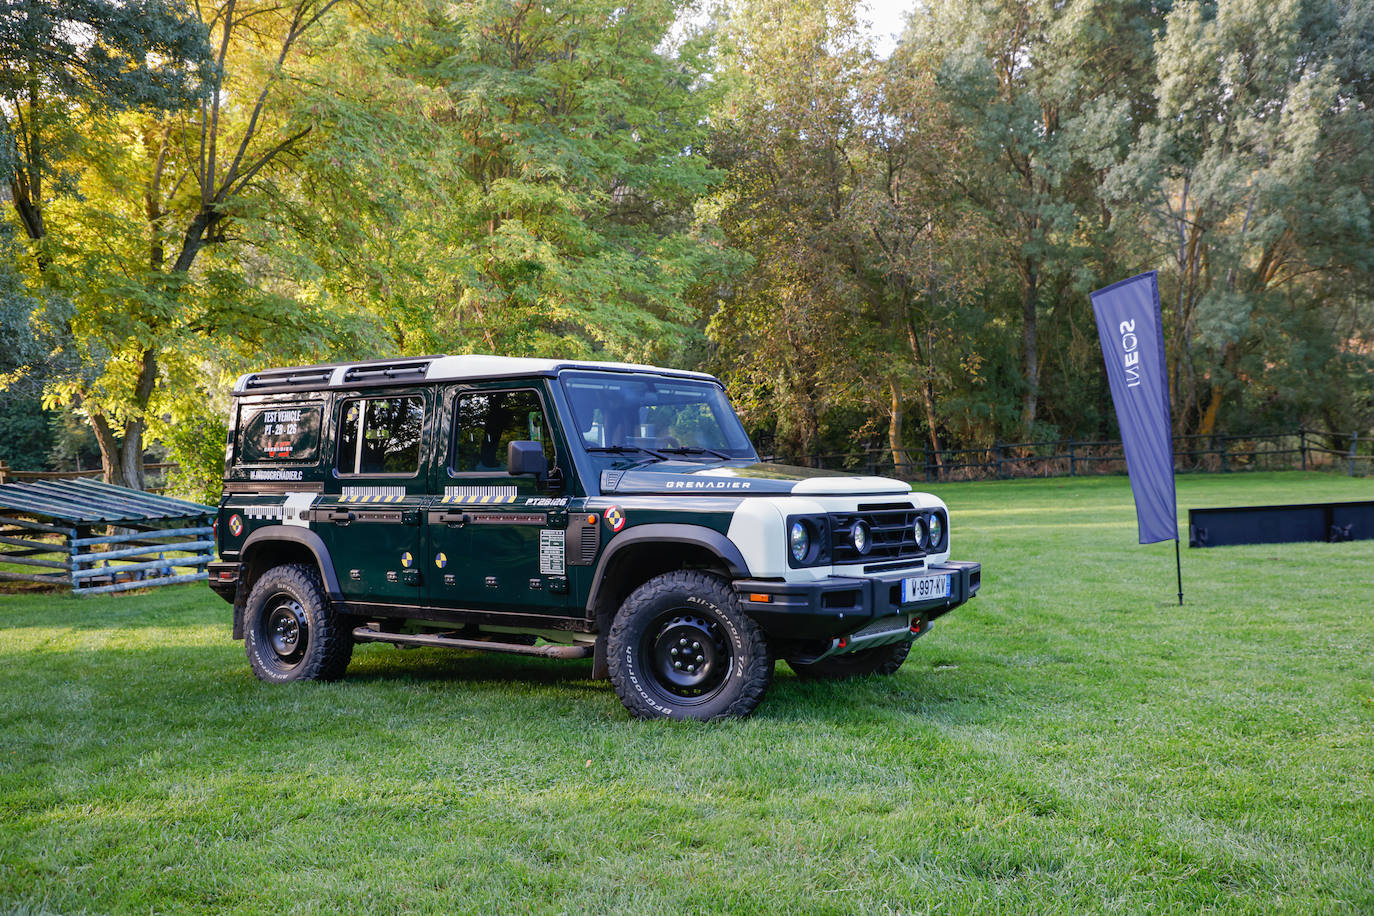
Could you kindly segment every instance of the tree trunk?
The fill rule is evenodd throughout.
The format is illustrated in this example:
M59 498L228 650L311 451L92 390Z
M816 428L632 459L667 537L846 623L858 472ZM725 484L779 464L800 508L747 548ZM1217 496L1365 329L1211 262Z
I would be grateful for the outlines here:
M100 450L105 482L141 490L145 488L146 481L143 464L145 416L157 379L157 353L152 347L143 351L140 361L140 372L133 399L136 414L125 421L122 438L116 435L108 417L98 408L91 410L90 417Z
M1037 338L1038 323L1037 310L1038 288L1038 270L1033 262L1026 264L1022 309L1023 354L1024 375L1027 387L1023 400L1022 423L1028 439L1032 437L1032 428L1037 418L1039 385L1038 345Z
M890 409L889 444L894 464L894 476L900 479L909 479L912 475L907 451L903 446L903 414L900 389L895 379L888 379L891 399Z

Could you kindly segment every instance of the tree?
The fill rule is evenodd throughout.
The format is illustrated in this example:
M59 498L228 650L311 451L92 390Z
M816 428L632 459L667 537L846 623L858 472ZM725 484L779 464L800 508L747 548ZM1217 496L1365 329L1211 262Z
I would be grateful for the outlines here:
M329 305L314 302L260 255L281 189L272 183L312 130L307 113L295 108L289 87L308 40L334 13L339 0L301 0L291 3L225 1L202 9L203 23L176 18L165 4L134 5L155 23L159 14L198 41L122 43L123 57L105 49L105 35L76 49L91 61L120 60L119 105L102 96L75 99L63 94L70 83L56 67L67 51L38 61L49 69L32 90L41 111L75 105L84 133L81 152L66 159L71 176L45 209L43 241L36 248L43 260L42 279L74 302L72 329L82 366L49 385L49 401L77 406L91 419L109 481L141 488L144 441L149 425L176 414L175 403L197 399L195 383L159 387L163 377L183 382L204 374L206 360L234 346L273 340L280 351L295 349L332 320ZM182 60L173 73L185 76L179 87L204 86L196 92L154 93L169 77L160 68L128 69L127 64L204 48L207 32L212 53L208 63ZM81 70L90 86L102 87L98 66ZM176 107L190 95L192 107Z
M354 35L354 66L338 73L321 100L330 138L313 160L307 193L331 228L327 236L349 240L318 251L332 290L373 302L393 345L407 352L470 351L669 359L694 339L691 289L728 268L731 255L693 225L693 203L715 180L702 152L707 108L702 82L709 43L690 33L674 44L668 33L684 4L679 0L640 3L484 0L469 4L400 5L375 11L365 32ZM343 173L332 165L341 154L360 167Z
M183 5L163 0L9 0L0 11L0 177L9 184L11 200L20 223L30 239L37 241L45 237L44 207L49 192L67 190L75 177L64 165L81 141L81 128L90 126L93 116L124 110L175 111L202 99L211 84L205 27ZM57 189L48 188L48 181L57 181Z
M1114 191L1123 202L1136 202L1131 215L1143 233L1142 261L1168 263L1163 279L1170 316L1179 430L1212 434L1228 405L1233 416L1267 417L1288 424L1331 411L1339 395L1369 388L1349 385L1353 360L1366 366L1352 322L1368 293L1374 259L1374 166L1369 57L1374 37L1374 15L1364 3L1333 4L1292 0L1282 3L1179 4L1170 15L1159 53L1158 117L1113 176Z
M1060 3L1049 0L961 0L924 5L914 14L905 41L937 55L941 86L957 120L968 126L970 141L957 158L980 166L961 176L965 191L992 227L1014 276L1018 295L1012 316L1020 328L1022 388L1021 427L1025 435L1034 435L1042 406L1045 343L1042 326L1046 318L1063 324L1065 309L1082 308L1092 281L1091 259L1107 247L1111 216L1097 192L1108 169L1124 155L1135 128L1149 111L1146 81L1159 15L1150 3Z

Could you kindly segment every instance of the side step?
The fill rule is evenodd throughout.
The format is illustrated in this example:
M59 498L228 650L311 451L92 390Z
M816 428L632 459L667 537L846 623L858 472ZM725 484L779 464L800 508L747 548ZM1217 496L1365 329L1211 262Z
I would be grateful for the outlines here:
M536 646L449 637L436 634L416 634L386 633L365 625L353 629L353 638L359 642L380 642L404 645L477 650L541 657L568 659L588 658L593 655L594 647L590 645L552 645Z

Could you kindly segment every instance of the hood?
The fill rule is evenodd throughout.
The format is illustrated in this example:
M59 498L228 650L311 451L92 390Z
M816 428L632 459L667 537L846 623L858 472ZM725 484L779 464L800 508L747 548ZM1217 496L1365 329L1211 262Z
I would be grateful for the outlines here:
M606 495L675 494L744 496L751 495L906 495L912 490L908 483L888 478L850 475L838 472L765 463L704 465L688 462L670 461L623 470L605 470L601 476L601 492Z

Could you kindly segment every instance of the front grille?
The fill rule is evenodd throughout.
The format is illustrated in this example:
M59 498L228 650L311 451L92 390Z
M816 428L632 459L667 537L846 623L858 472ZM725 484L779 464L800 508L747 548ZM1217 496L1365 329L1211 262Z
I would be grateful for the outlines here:
M898 560L909 560L926 556L926 551L919 546L916 534L916 520L923 515L930 516L931 512L916 509L907 504L859 506L861 511L853 513L834 513L830 515L831 564L879 563ZM860 520L867 522L871 532L872 546L867 554L861 554L852 546L851 533L854 524Z

